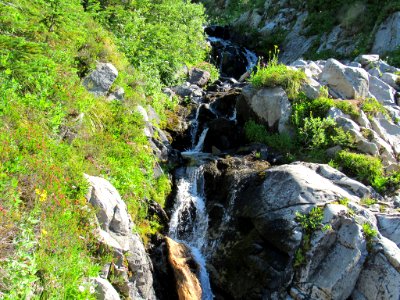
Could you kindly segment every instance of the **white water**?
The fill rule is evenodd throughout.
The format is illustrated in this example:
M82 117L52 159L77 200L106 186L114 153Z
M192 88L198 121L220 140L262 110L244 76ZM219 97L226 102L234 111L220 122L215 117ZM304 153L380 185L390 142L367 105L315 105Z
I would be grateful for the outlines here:
M208 216L205 205L203 167L198 167L186 167L184 176L177 182L178 189L174 207L174 212L171 218L169 228L169 236L177 241L185 244L190 248L194 258L200 267L200 272L199 277L202 290L202 300L213 300L213 296L210 284L209 276L206 269L206 263L204 255L202 251L205 244L206 246L206 238L208 227Z
M177 186L177 193L172 215L169 226L169 236L173 239L184 244L190 248L193 256L199 266L199 278L202 289L202 300L212 300L214 297L211 289L209 276L206 267L206 261L203 251L204 247L207 243L208 218L205 203L203 167L200 163L200 166L189 166L184 169L185 173L178 181ZM206 127L201 134L197 143L195 143L198 129L198 117L201 104L199 106L196 113L196 119L193 121L191 133L192 137L192 149L184 153L196 157L201 153L208 130Z

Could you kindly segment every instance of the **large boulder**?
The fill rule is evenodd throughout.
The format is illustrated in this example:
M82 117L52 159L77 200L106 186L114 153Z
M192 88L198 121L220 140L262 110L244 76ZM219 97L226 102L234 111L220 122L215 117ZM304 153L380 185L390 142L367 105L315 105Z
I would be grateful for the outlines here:
M399 247L400 247L400 216L399 214L395 215L379 214L377 216L379 230L382 235L392 241Z
M395 91L391 86L380 79L374 76L370 76L369 79L369 91L371 95L375 97L378 101L386 105L395 104L395 100L394 95L395 95Z
M116 79L118 75L117 69L110 63L98 63L95 70L90 73L83 81L83 85L85 86L88 91L96 96L106 96L109 90Z
M358 279L357 284L351 296L355 300L396 299L400 299L400 250L395 244L386 238L382 237L374 246L370 255Z
M231 164L232 171L229 175L226 165L219 162L212 175L205 173L206 185L212 182L216 190L207 192L208 205L210 209L210 245L213 245L209 260L211 277L218 290L224 290L226 298L237 299L245 298L252 299L271 298L284 299L292 286L293 295L313 293L315 299L344 299L351 294L356 283L367 255L366 244L361 228L347 213L347 207L328 204L346 198L354 204L356 213L360 215L360 220L371 220L373 225L376 221L373 216L356 204L360 198L370 196L370 190L362 184L347 177L340 172L326 165L309 164L299 163L280 166L261 171L257 166L244 161L243 165ZM325 207L325 217L324 224L329 224L332 229L325 231L319 231L311 235L311 247L306 256L306 263L298 270L293 268L295 253L301 247L303 238L302 228L297 222L297 213L307 213L315 206ZM226 213L230 216L227 220Z
M192 84L202 87L206 85L210 79L211 76L209 72L198 68L192 68L189 72L189 79L188 81Z
M285 92L281 87L267 88L263 88L258 90L249 85L244 88L242 92L244 97L245 104L252 114L256 116L258 120L266 125L271 129L277 129L280 133L289 131L288 123L291 113L291 105ZM246 114L242 110L238 110L238 114Z
M321 82L327 85L331 89L340 97L344 99L349 99L364 98L368 96L369 92L369 75L364 69L346 66L342 64L338 61L334 59L329 59L326 63L324 68L322 72L319 77Z
M107 273L105 277L118 277L114 286L123 296L135 299L147 299L151 300L155 299L155 295L153 285L152 264L146 252L143 244L140 238L137 234L132 233L133 223L127 211L126 205L113 185L105 179L93 176L85 175L90 185L88 193L86 197L95 209L98 222L100 227L98 230L98 238L101 244L108 248L113 250L114 258L112 264L113 265Z
M176 284L179 300L202 300L202 291L199 279L198 280L199 271L199 267L193 257L189 248L183 244L175 242L175 241L167 237L166 236L166 241L168 252L168 258L170 265L174 272Z
M375 35L374 43L372 48L372 52L380 54L385 54L389 51L395 50L400 44L400 12L396 12L387 18L379 27Z
M100 277L98 277L92 279L93 283L96 287L96 295L98 300L119 300L121 299L118 293L108 280L105 279Z

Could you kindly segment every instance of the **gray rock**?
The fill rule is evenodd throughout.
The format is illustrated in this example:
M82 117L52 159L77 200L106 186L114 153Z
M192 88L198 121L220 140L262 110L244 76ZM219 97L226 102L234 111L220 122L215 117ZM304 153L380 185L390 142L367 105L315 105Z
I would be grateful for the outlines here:
M346 114L345 114L339 109L335 107L331 107L328 111L327 116L332 118L336 121L339 117L347 119L350 119L350 116Z
M307 17L308 13L304 13L299 15L297 19L295 24L286 37L282 45L283 52L280 58L282 62L288 63L293 61L299 58L305 53L312 47L313 43L317 38L316 36L309 37L305 37L302 33L305 26L305 21Z
M114 82L118 75L117 69L110 63L98 63L95 70L90 73L83 81L83 84L88 91L96 96L105 96Z
M337 123L337 124L345 130L348 131L353 130L357 132L360 132L360 128L359 125L352 120L348 118L340 116L339 116L335 119Z
M117 190L105 179L98 177L91 176L84 174L90 185L89 191L86 197L96 210L96 215L101 228L98 231L98 237L100 242L114 249L114 258L113 262L117 271L121 270L116 276L122 275L120 282L116 286L125 296L129 296L133 299L147 299L151 300L155 299L155 294L153 286L152 264L145 250L143 243L138 235L132 233L133 223L127 211L126 204L121 198ZM125 271L126 267L123 264L127 260L129 268ZM128 277L128 270L131 275Z
M352 62L347 65L350 67L352 67L361 68L362 66L360 63L356 62Z
M209 72L207 71L202 70L198 68L192 68L189 72L189 82L192 84L202 87L206 85L210 79L211 76Z
M394 93L395 95L395 90L389 85L385 83L385 82L374 76L370 76L369 79L369 92L380 102L386 104L395 104Z
M371 125L369 120L367 116L364 112L365 111L360 110L360 114L358 118L357 119L357 123L361 126L367 128L371 128Z
M386 52L395 50L400 44L400 12L396 12L388 17L379 27L375 35L374 43L372 48L372 52L380 54L385 54Z
M334 27L330 33L322 35L321 39L321 43L318 49L317 48L317 53L328 50L332 50L339 54L347 56L353 52L355 48L355 44L353 40L349 38L345 28L340 25Z
M333 232L317 232L311 242L311 248L308 252L308 258L307 265L301 268L299 277L295 281L295 287L304 294L308 294L311 299L346 299L351 295L360 273L367 255L366 244L363 235L361 226L357 224L352 220L342 216L348 208L343 207L332 211L332 206L327 206L324 211L330 210L331 217L334 221L330 221L332 227L337 229Z
M369 84L368 73L364 70L360 68L348 67L333 59L329 59L326 64L320 76L320 81L327 84L329 88L339 95L342 99L348 99L363 98L368 96Z
M374 131L378 133L380 137L390 145L393 149L395 154L398 155L400 152L400 126L397 125L391 122L385 118L383 117L379 117L381 118L373 118L371 122L372 127Z
M315 80L309 77L307 82L303 84L302 89L302 90L308 98L313 99L315 99L319 97L321 93L321 84L320 84Z
M378 243L374 248L359 277L354 292L353 290L352 299L357 300L393 299L400 299L400 274L399 270L400 260L400 250L395 244L386 238L382 237Z
M143 106L139 105L136 107L136 111L142 116L144 122L149 122L149 117L146 110Z
M124 99L125 92L123 88L122 87L118 87L116 90L108 95L107 100L111 101L114 100L118 100L120 101Z
M399 90L400 88L398 84L399 80L399 76L391 73L386 72L382 74L381 79L383 81L389 85L393 88L397 90Z
M383 236L387 238L393 242L398 246L396 247L400 247L400 215L393 215L377 214L376 216L378 221L378 225L379 231Z
M121 299L118 293L109 281L100 277L96 277L98 278L93 278L92 281L96 287L96 295L98 300L119 300Z
M270 88L264 88L257 90L248 85L242 92L246 102L251 109L257 116L257 117L271 128L276 127L280 133L289 131L288 127L287 127L291 112L291 105L284 90L280 87Z
M380 58L379 55L374 54L370 54L368 55L361 55L356 58L355 61L359 62L364 67L369 65L373 65L373 64L378 62Z
M378 78L382 75L382 73L379 69L378 67L376 67L369 69L368 72L371 76L374 76Z

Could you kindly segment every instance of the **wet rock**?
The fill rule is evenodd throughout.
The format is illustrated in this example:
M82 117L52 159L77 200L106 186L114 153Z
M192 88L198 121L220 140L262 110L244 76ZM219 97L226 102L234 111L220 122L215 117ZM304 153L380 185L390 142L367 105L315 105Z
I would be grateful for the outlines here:
M342 64L334 59L329 59L326 64L320 76L320 81L325 84L342 98L347 99L364 98L368 96L369 86L369 81L368 74L365 70L360 68L348 67Z
M195 261L189 249L184 245L176 242L170 238L166 237L166 241L168 252L168 259L171 266L174 272L176 284L178 295L180 300L196 299L201 300L202 291L198 277L199 267Z
M208 129L207 135L204 142L204 151L211 152L213 146L217 148L221 151L232 149L238 147L243 140L243 136L241 131L236 125L235 121L231 121L227 119L223 118L219 118L212 121L207 124Z
M88 91L96 96L105 96L114 82L118 75L117 69L110 63L98 63L95 70L90 73L83 81L83 85L85 86Z

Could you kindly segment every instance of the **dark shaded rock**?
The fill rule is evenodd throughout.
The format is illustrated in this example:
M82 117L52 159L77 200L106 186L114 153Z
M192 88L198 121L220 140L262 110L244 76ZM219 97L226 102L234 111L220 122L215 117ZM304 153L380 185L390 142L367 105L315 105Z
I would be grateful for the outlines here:
M207 126L209 128L204 144L204 151L211 152L213 146L217 148L221 151L232 149L238 147L243 139L242 136L242 132L236 125L234 121L231 121L224 118L219 118L221 119L216 119L208 123Z
M216 37L224 39L229 39L230 37L230 28L229 26L225 26L211 25L213 26L209 26L204 29L206 34L213 37Z

